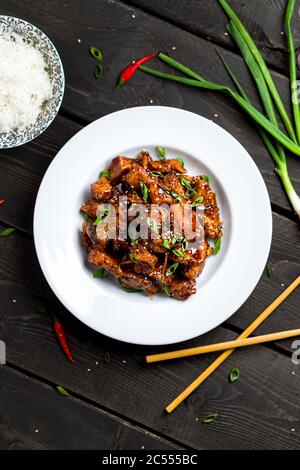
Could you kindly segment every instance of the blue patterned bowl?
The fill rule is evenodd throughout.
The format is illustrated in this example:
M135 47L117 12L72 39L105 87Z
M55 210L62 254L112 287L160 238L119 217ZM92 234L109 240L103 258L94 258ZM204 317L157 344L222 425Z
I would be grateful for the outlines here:
M0 16L0 35L5 34L18 34L42 53L50 78L53 91L52 96L42 109L35 123L20 130L16 130L6 133L0 133L0 149L15 147L24 144L40 135L50 124L58 113L64 94L65 81L63 67L58 53L55 47L48 37L43 32L33 25L21 19L9 16Z

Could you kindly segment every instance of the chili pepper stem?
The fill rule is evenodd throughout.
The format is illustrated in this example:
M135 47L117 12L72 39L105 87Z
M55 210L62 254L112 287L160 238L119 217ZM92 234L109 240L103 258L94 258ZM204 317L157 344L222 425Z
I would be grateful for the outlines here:
M120 78L118 82L116 88L115 86L115 91L116 91L122 87L125 83L125 80L121 78Z

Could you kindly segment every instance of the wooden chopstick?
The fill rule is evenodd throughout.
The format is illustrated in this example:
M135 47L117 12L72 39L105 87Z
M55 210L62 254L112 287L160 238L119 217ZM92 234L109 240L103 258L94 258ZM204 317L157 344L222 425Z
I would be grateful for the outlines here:
M225 350L238 348L252 345L264 343L297 336L300 336L300 329L290 330L284 331L253 337L242 339L238 339L230 341L217 343L203 346L186 349L163 353L157 354L149 355L145 358L147 363L152 363L191 356L220 351Z
M165 410L170 413L175 409L202 383L231 355L234 349L230 349L225 351L214 361L182 392L167 406ZM248 337L258 326L262 324L265 319L298 287L300 283L300 275L266 308L247 328L246 328L238 338L239 339L243 339Z

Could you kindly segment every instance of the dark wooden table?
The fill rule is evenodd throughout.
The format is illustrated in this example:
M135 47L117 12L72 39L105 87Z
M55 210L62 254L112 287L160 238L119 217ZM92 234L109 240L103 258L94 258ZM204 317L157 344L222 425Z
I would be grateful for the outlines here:
M23 147L0 151L0 197L7 201L0 209L1 227L14 226L18 230L9 237L1 239L1 277L0 336L7 344L7 366L0 366L0 449L168 449L183 448L206 449L300 449L300 368L291 362L291 340L235 352L190 398L171 415L165 416L161 410L211 362L211 357L195 358L149 367L143 365L144 354L164 349L123 344L95 333L76 320L58 301L46 283L36 257L32 234L33 207L40 182L49 164L66 141L88 123L108 113L127 107L155 104L184 108L214 120L231 133L244 145L258 166L267 185L272 204L274 228L270 258L275 271L270 279L265 272L251 297L227 322L199 339L187 342L188 346L233 338L245 327L300 273L299 226L275 173L273 163L261 142L252 124L226 97L204 91L200 92L138 73L133 83L116 93L114 88L119 71L130 61L152 51L165 50L212 78L227 83L228 79L215 53L217 46L238 73L250 96L256 95L242 60L225 32L226 18L216 0L89 0L0 0L0 13L21 17L40 27L54 42L62 58L66 76L66 92L59 115L43 135ZM231 4L242 17L267 59L284 100L288 103L287 54L282 22L285 0L253 0L245 2L231 0ZM299 327L299 309L300 293L298 289L256 332L263 333ZM64 323L76 361L74 366L67 362L56 342L52 328L51 313L57 314ZM104 73L100 80L94 80L92 72L94 63L88 52L89 45L97 45L104 54ZM288 162L295 186L300 193L300 161L291 155ZM234 366L241 369L240 379L233 385L228 383L227 374ZM211 412L219 412L219 418L211 425L202 425L202 418ZM54 389L59 383L72 393L72 398L63 398ZM299 17L294 37L300 46ZM106 350L112 355L109 365L102 360ZM251 256L255 246L244 246ZM98 156L101 161L101 139Z

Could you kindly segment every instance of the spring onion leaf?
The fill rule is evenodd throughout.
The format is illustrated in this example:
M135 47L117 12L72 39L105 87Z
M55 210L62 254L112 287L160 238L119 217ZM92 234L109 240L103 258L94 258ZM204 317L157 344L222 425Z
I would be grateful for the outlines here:
M157 151L162 159L165 160L166 160L166 151L164 147L160 146L158 146L157 149Z
M70 397L70 396L69 392L62 386L58 385L57 384L56 389L60 395L64 396L65 397Z
M255 44L252 38L238 17L229 5L226 0L219 0L219 3L225 12L232 21L246 42L260 68L279 113L292 140L295 142L297 142L294 130L288 115L283 104L272 77L262 56Z
M170 292L169 287L165 285L164 287L163 285L163 291L166 295L170 297L172 296Z
M99 178L104 177L108 178L110 175L109 170L105 169L106 170L102 170L99 174Z
M167 270L165 275L167 276L171 276L176 270L179 264L177 261L176 263L175 263L169 267L169 269Z
M269 263L271 262L267 263L266 268L266 270L268 278L271 278L273 274L273 267L271 263Z
M103 359L106 364L110 363L111 359L110 353L109 352L105 352L103 356Z
M177 160L180 164L183 169L184 167L184 161L182 157L177 157Z
M202 423L203 422L205 424L209 424L213 422L218 416L218 413L212 413L208 415L203 419Z
M157 177L164 179L167 176L162 173L163 172L156 171L149 171L150 174Z
M147 203L149 192L149 191L145 183L141 181L140 184L141 189L142 191L143 199L144 203Z
M94 220L91 216L88 215L85 215L86 222L87 220L88 222L93 224L95 222L95 218Z
M170 245L168 240L164 240L163 242L163 246L167 249L169 249L167 250L171 249Z
M128 255L130 259L133 263L137 263L138 262L134 255L133 256L130 252Z
M93 223L93 225L97 226L97 225L105 219L109 214L109 210L106 210L102 215L98 215L96 219Z
M202 196L198 196L198 197L194 199L195 200L191 203L191 207L195 207L199 204L200 204L204 201L204 197Z
M103 65L101 63L97 63L94 69L94 77L97 79L99 79L101 76L103 72Z
M295 127L298 143L300 143L300 113L299 100L298 96L295 97L294 95L297 90L297 68L295 48L291 27L291 21L294 11L296 4L296 0L288 0L285 17L285 26L288 46L289 54L290 85L291 89L292 101L292 105Z
M142 291L139 290L134 288L122 286L122 288L125 292L130 293L137 293Z
M221 248L221 238L219 238L215 240L214 245L214 253L215 255L218 254Z
M102 61L103 57L102 53L97 47L93 46L92 45L89 49L90 54L96 59Z
M177 257L182 258L186 257L186 255L182 250L178 249L173 249L172 251Z
M184 250L187 250L189 243L187 239L185 237L182 241L182 246Z
M209 177L207 175L203 175L201 176L203 180L207 182L209 185Z
M106 278L109 274L104 268L100 268L96 270L93 273L93 277L96 278Z
M181 175L180 180L181 184L189 190L189 191L192 195L197 193L194 188L193 188L188 180L187 180L182 176Z
M230 383L233 383L239 379L240 375L240 369L238 368L233 368L230 372L228 378Z
M9 228L3 229L0 233L0 237L6 237L13 233L16 229L17 228L10 227Z

